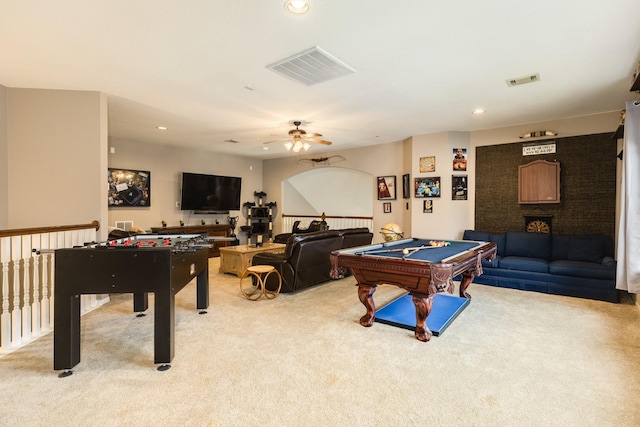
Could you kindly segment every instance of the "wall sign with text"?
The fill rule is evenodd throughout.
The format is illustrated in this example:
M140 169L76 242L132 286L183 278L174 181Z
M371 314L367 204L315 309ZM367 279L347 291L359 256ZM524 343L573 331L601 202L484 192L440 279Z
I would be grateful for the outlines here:
M525 156L535 155L550 154L556 153L556 145L554 140L554 142L542 144L530 144L522 146L522 155Z

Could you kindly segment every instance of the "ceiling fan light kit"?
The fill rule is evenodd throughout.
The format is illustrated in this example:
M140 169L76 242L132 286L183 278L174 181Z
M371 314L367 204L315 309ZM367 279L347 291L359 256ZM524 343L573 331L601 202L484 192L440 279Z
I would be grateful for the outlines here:
M322 136L322 134L316 133L308 133L304 130L299 128L303 121L291 121L297 128L288 131L288 136L292 140L288 140L284 145L287 151L300 152L301 150L308 151L312 145L309 142L319 143L325 145L331 145L332 142L317 138ZM268 141L263 144L268 144L277 141Z
M287 142L285 145L285 149L286 147L287 151L292 151L296 153L302 151L300 150L308 151L311 146L311 145L305 142L304 143L299 139L295 139L295 142Z

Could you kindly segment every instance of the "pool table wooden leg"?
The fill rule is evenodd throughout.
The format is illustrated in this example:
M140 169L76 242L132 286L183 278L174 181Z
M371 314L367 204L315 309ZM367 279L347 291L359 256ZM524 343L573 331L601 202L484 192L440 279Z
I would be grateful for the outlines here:
M459 295L460 297L470 299L471 295L466 292L467 289L471 283L475 275L473 273L465 272L463 273L462 274L462 278L459 289Z
M367 311L365 315L360 318L360 325L367 327L371 327L375 319L375 304L373 300L373 295L376 289L376 286L366 285L358 285L358 296L361 302L365 307Z
M416 314L416 319L415 338L424 342L431 340L432 333L426 325L426 320L432 308L433 302L433 298L414 295L412 295L412 299L415 306Z

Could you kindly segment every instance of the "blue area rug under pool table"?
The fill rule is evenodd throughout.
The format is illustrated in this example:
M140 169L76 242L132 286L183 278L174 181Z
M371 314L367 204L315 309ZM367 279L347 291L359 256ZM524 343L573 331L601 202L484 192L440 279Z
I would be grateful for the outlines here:
M470 300L465 298L458 297L448 294L436 294L433 298L433 303L431 311L426 321L428 327L432 332L434 336L439 336L468 305ZM415 305L413 303L411 295L407 293L376 310L376 317L374 321L411 330L415 330L416 322Z

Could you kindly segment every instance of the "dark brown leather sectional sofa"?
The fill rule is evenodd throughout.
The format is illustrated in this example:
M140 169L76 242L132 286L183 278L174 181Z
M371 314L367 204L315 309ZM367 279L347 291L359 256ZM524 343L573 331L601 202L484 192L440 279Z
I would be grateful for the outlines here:
M253 258L252 265L272 265L277 269L282 277L281 293L295 292L332 279L330 275L331 270L330 253L335 250L351 247L366 245L371 243L373 235L368 228L351 228L347 229L321 231L299 234L293 234L287 239L284 253L276 254L266 252L257 254ZM270 275L266 285L267 289L273 290L277 289L277 277Z
M325 231L329 229L328 224L323 220L314 220L307 224L307 228L300 228L301 223L300 219L294 222L292 229L292 232L279 234L274 237L274 243L286 244L289 238L293 234L298 234L309 233L319 231Z

